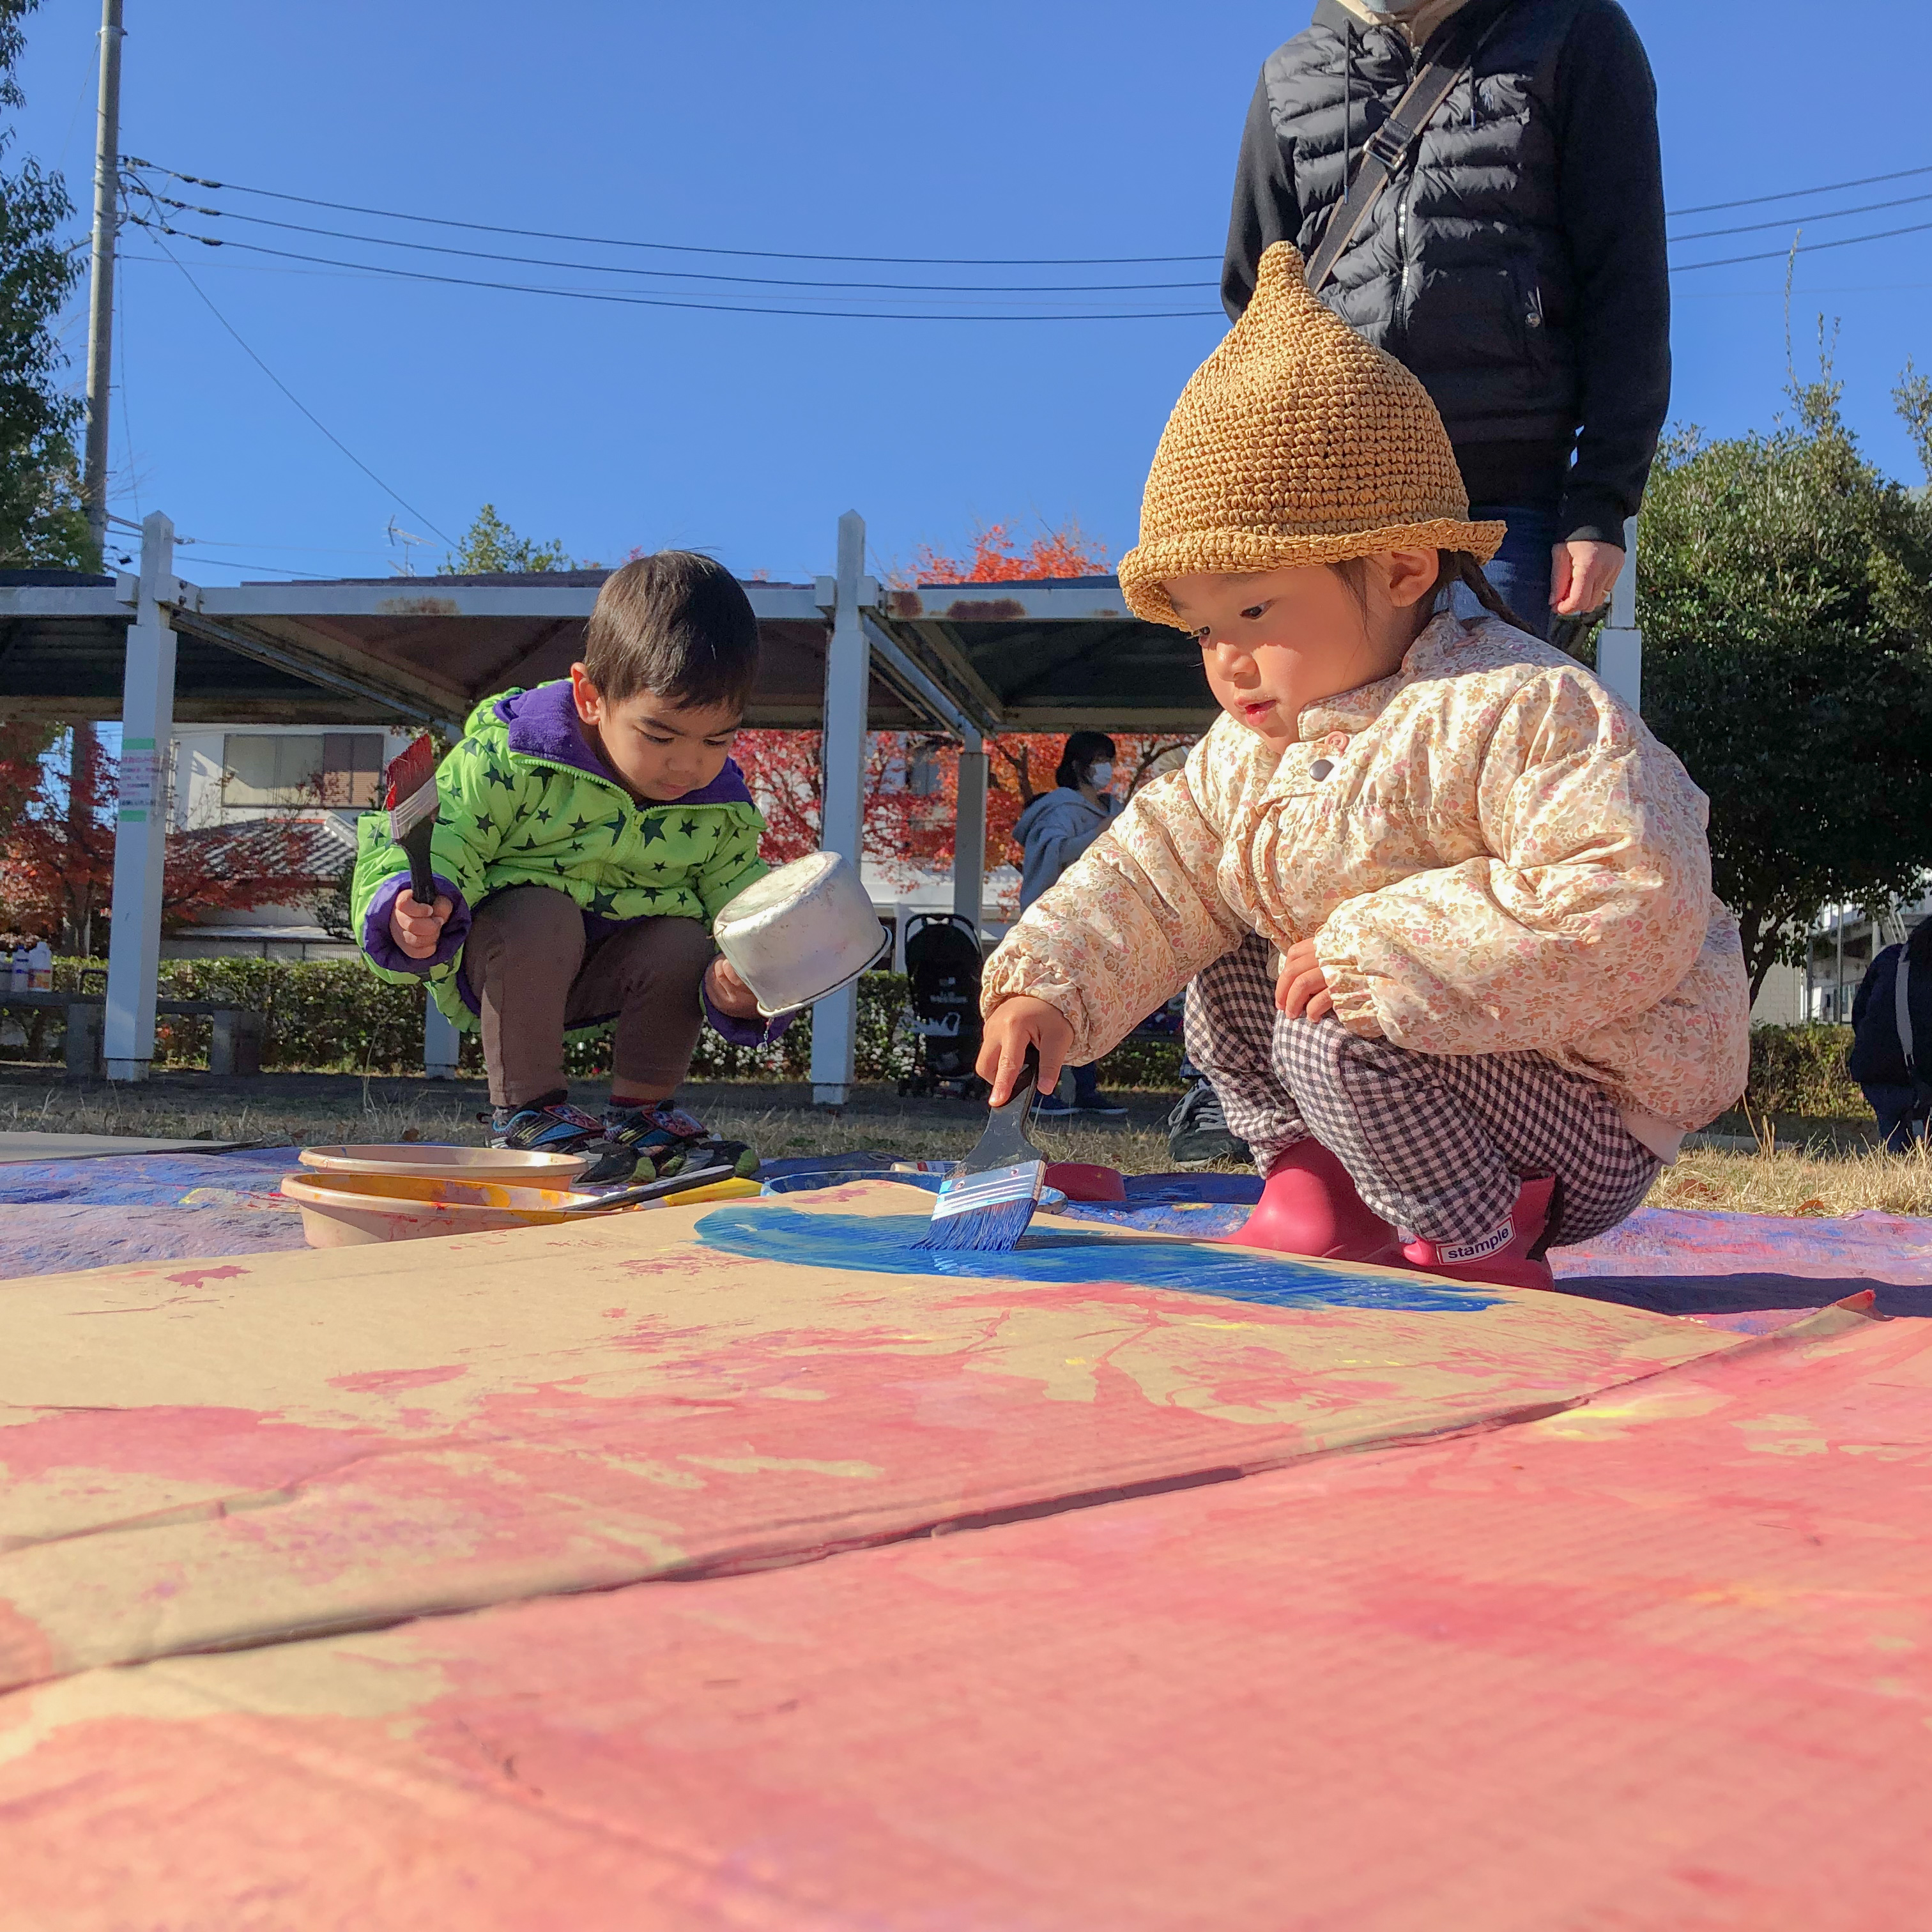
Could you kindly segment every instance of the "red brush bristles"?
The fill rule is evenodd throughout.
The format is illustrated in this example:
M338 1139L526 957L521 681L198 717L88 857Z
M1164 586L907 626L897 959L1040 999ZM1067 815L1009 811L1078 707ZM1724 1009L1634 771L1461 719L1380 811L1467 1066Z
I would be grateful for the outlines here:
M433 740L426 734L418 736L386 768L386 808L394 812L424 784L434 778L436 762Z

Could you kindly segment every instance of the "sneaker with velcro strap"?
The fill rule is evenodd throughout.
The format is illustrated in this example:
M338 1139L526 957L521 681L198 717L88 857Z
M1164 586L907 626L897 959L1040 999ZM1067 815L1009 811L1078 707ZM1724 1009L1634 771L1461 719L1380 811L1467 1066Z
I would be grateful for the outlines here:
M582 1154L604 1139L605 1122L564 1100L554 1102L495 1108L489 1116L488 1144L490 1147L561 1155Z
M674 1178L683 1172L725 1167L736 1178L748 1178L756 1174L760 1158L747 1144L716 1136L689 1113L666 1102L648 1107L609 1107L601 1124L602 1144L576 1184L580 1187L596 1187L624 1181L638 1183Z

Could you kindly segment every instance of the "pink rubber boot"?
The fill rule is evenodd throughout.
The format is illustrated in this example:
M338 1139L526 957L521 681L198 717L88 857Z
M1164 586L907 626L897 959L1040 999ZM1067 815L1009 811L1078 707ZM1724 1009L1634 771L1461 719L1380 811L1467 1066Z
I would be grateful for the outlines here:
M1230 1241L1313 1258L1398 1266L1403 1264L1400 1238L1394 1228L1367 1208L1340 1160L1312 1136L1296 1142L1277 1158L1267 1174L1262 1198L1240 1231L1224 1238Z
M1477 1240L1458 1243L1435 1243L1418 1238L1404 1241L1400 1251L1404 1263L1418 1270L1452 1280L1548 1290L1555 1288L1552 1272L1544 1259L1531 1257L1543 1239L1550 1216L1556 1185L1554 1179L1538 1178L1522 1181L1510 1222Z

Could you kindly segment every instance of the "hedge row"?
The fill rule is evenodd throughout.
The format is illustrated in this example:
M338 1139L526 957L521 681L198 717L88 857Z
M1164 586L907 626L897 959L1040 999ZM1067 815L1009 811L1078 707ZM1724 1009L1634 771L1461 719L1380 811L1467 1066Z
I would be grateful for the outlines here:
M164 962L159 971L164 995L229 1002L265 1013L264 1069L406 1073L422 1069L422 989L380 980L357 960L296 962L217 958ZM1870 1112L1845 1070L1852 1030L1848 1026L1816 1024L1754 1030L1748 1102L1754 1110L1810 1118L1864 1118ZM856 1070L861 1081L895 1081L910 1072L915 1058L903 976L875 972L860 982ZM691 1071L694 1080L765 1078L796 1083L808 1078L812 1027L808 1011L770 1047L735 1048L705 1029ZM1129 1040L1100 1063L1102 1084L1122 1088L1175 1088L1182 1048L1178 1040ZM158 1065L206 1064L210 1024L206 1017L164 1018L158 1028ZM586 1078L608 1071L608 1037L573 1043L567 1056L570 1072ZM50 1055L57 1020L38 1015L29 1025L29 1052L38 1058ZM82 962L58 960L54 983L62 990L76 988ZM480 1043L473 1034L464 1036L462 1067L481 1072Z
M1846 1070L1853 1031L1850 1025L1816 1023L1793 1026L1761 1026L1753 1030L1748 1103L1754 1112L1810 1118L1864 1118L1872 1114L1862 1094Z

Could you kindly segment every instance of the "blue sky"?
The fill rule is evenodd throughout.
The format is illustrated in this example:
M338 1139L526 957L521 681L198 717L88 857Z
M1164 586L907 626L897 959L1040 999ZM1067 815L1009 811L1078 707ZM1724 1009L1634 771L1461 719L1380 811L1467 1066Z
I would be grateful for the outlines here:
M1116 554L1132 541L1144 464L1174 394L1221 332L1210 286L1121 294L1122 307L1178 309L1180 320L997 323L804 319L619 306L372 278L178 241L169 244L233 329L404 505L350 463L278 392L147 236L132 232L125 269L113 446L119 514L165 508L197 544L178 559L187 577L386 574L389 519L434 541L416 555L427 570L487 498L519 530L608 562L634 546L693 545L782 579L829 569L838 512L860 508L880 566L961 545L976 523L1076 518ZM1239 126L1259 61L1306 21L1307 8L1079 0L922 6L564 2L538 14L496 0L270 7L226 0L128 0L122 148L166 168L328 200L592 236L826 255L1034 257L1218 255ZM1668 202L1673 209L1932 165L1916 78L1932 65L1932 9L1871 0L1830 29L1828 10L1779 0L1629 0L1660 82ZM1794 334L1808 363L1819 310L1836 319L1846 412L1876 460L1921 481L1888 397L1907 354L1932 368L1932 230L1799 258ZM1718 434L1768 425L1784 406L1783 264L1769 260L1676 278L1675 416ZM20 76L28 95L16 149L64 166L78 202L88 194L96 4L43 0ZM275 218L517 252L808 278L958 281L963 272L610 253L400 226L172 184L178 196ZM1886 184L1684 221L1686 232L1920 194L1925 201L1810 226L1814 239L1932 220L1932 173ZM428 270L585 286L616 279L394 252L386 258ZM377 252L235 222L172 215L180 226L314 254ZM1091 280L1212 284L1212 262L1076 272ZM1684 261L1786 245L1786 227L1681 249ZM1076 280L1024 268L980 279ZM77 378L84 312L70 323Z

